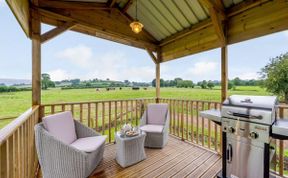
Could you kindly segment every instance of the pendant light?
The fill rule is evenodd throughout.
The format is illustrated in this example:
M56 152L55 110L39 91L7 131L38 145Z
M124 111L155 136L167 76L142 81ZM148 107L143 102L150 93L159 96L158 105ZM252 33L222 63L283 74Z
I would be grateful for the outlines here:
M133 32L137 34L141 32L143 27L144 27L144 25L138 21L137 14L138 8L137 7L138 3L137 0L136 1L136 17L134 21L130 23L130 26Z

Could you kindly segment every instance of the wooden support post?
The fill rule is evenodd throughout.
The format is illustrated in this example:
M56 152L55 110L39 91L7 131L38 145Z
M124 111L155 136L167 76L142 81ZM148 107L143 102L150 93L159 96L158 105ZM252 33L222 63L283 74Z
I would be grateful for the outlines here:
M40 105L41 103L41 25L40 18L38 10L32 10L32 18L31 22L32 36L32 105Z
M155 64L156 66L156 103L159 103L160 93L160 68L161 56L161 52L159 51L157 51L157 63Z
M160 93L160 63L156 63L155 66L156 64L156 103L159 103Z
M221 48L221 99L222 103L227 97L228 85L228 57L227 53L228 51L227 46L225 46Z

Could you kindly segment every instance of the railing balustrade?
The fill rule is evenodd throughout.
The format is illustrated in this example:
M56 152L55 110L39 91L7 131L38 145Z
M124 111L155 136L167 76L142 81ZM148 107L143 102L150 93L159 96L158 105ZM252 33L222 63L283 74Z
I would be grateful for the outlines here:
M33 177L37 168L37 159L34 138L34 125L39 122L41 117L64 111L71 111L75 119L103 134L108 135L107 139L107 143L114 143L114 134L121 129L121 126L126 123L130 123L134 126L139 125L139 121L148 103L155 103L155 98L147 99L112 100L104 101L74 102L68 103L46 104L32 108L27 111L22 115L13 121L0 131L0 158L1 162L0 171L2 177ZM222 131L220 126L199 115L200 111L210 109L220 109L222 103L218 102L195 100L185 100L165 98L160 98L159 102L169 104L170 118L170 135L178 137L184 141L193 143L204 147L220 154L222 148L221 144L222 140L221 133ZM288 167L288 157L287 153L288 141L276 140L276 150L275 165L272 171L281 176L287 175ZM279 119L288 118L288 105L280 105L278 111Z
M37 167L38 163L35 146L34 129L34 125L39 122L39 105L28 110L20 116L14 120L2 129L0 131L0 173L1 177L6 178L14 178L18 177L25 178L29 178L34 177Z

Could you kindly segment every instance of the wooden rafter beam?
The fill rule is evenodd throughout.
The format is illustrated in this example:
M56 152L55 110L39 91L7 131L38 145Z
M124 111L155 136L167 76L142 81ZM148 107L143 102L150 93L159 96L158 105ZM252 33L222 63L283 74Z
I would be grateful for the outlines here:
M222 47L226 46L227 42L226 35L225 37L225 32L223 26L222 21L219 17L217 11L216 13L216 9L212 7L213 8L209 8L210 16L212 23L214 27L215 31L220 43L221 48Z
M98 12L93 11L93 16L88 12L76 11L74 10L72 14L67 11L55 11L47 10L39 8L39 11L41 15L46 17L63 21L72 21L76 23L79 28L75 28L75 30L84 33L109 40L133 46L140 48L149 49L154 51L159 47L155 44L158 42L152 39L148 38L143 34L137 35L132 32L129 27L129 23L119 15L116 17L116 12L112 11L111 13L102 11L96 11ZM105 23L111 16L115 16L114 21L106 24ZM86 16L89 14L94 21L90 21ZM90 33L94 30L93 34ZM71 15L65 15L69 14Z
M177 40L182 38L188 35L200 30L208 27L212 25L212 23L210 19L206 19L208 20L205 20L188 28L168 37L161 41L160 42L160 46L163 46Z
M116 1L117 0L108 0L107 5L107 6L111 8L115 5Z
M222 3L210 0L200 0L200 3L207 7L209 11L211 20L214 27L216 33L218 37L219 41L221 47L225 46L227 42L223 26L222 22L224 22L221 20L226 20L226 15L224 6ZM220 0L216 0L218 1Z
M199 0L200 3L204 6L208 8L208 9L213 8L217 11L222 19L225 19L226 17L225 10L224 6L220 3L218 2L217 4L215 1L211 0Z
M157 58L153 53L152 51L147 49L148 50L146 50L149 55L155 64L159 63L158 59Z
M41 35L41 43L44 43L57 36L65 32L66 31L71 29L77 25L73 22L67 22L62 25L55 28Z
M288 4L286 0L280 0L266 1L258 4L258 3L247 0L251 3L248 8L242 5L243 2L231 7L237 11L226 10L228 18L226 23L225 32L227 36L227 45L236 43L255 38L281 31L288 29L288 25L287 21L288 17ZM218 37L215 32L214 26L209 26L184 36L176 40L170 42L161 47L162 58L163 62L186 56L213 49L220 47ZM241 6L243 9L236 8Z
M130 6L132 5L133 1L134 0L128 0L126 4L125 5L121 10L123 13L126 13Z
M48 0L47 0L40 0L39 3L39 5L34 5L41 8L53 8L66 9L89 10L99 10L111 9L111 7L107 6L106 3L85 2L64 1Z
M255 7L270 1L271 0L246 0L244 1L239 4L228 9L227 10L227 17L235 16L236 15L240 13Z

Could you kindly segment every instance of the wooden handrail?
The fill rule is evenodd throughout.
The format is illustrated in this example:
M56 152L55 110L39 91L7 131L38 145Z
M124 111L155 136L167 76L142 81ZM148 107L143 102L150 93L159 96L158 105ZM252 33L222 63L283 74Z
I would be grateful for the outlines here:
M39 107L40 106L34 106L34 107L29 109L17 118L15 119L3 128L0 131L0 146L5 140L6 142L7 138L11 136L15 131L16 130L25 122L29 119L29 117L37 111L38 111Z
M40 113L39 106L35 106L27 110L27 111L0 130L0 177L16 177L27 178L34 177L35 173L37 169L37 165L38 161L36 153L35 144L34 127L39 121L39 115Z

